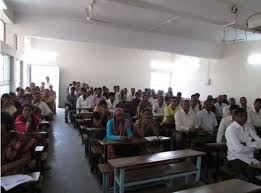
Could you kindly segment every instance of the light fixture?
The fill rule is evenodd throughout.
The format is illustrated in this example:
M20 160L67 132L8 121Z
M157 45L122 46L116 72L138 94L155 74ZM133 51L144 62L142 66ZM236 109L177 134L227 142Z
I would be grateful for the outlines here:
M248 64L253 65L261 65L261 54L253 54L249 55L247 60L248 62Z
M3 9L7 9L7 7L4 1L5 0L0 0L0 10Z

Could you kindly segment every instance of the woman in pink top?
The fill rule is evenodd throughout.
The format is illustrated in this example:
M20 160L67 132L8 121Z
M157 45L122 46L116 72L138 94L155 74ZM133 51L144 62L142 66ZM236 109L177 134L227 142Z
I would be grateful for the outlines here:
M15 128L18 133L24 133L38 131L39 126L40 122L40 121L37 117L32 114L32 106L27 104L23 107L22 114L18 116L15 120Z

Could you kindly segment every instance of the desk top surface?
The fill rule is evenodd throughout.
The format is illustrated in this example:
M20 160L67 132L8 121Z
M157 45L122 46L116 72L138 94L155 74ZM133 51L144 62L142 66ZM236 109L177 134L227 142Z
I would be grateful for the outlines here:
M114 168L132 168L145 166L152 165L156 165L160 164L169 163L177 159L187 158L191 157L202 156L206 154L203 152L198 151L189 149L184 149L186 150L181 150L164 152L146 155L137 156L112 159L108 160L108 163Z
M86 130L90 132L95 131L103 131L107 129L105 128L101 128L91 127L89 128L85 128Z
M233 180L229 180L213 184L194 188L177 192L175 193L252 193L256 192L256 193L261 191L261 186L258 186L248 182L237 179L231 179Z
M119 141L103 140L99 140L98 143L104 146L105 145L113 145L128 144L138 144L151 143L159 141L168 141L171 139L168 137L162 137L157 140L153 140L151 141L144 139L146 138L133 138L132 140L126 141Z

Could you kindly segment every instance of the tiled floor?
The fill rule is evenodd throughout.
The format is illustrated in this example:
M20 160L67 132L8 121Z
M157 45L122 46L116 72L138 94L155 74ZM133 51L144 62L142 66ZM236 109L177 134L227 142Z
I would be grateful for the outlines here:
M53 123L53 127L50 138L49 161L49 165L53 168L46 173L44 181L43 193L100 193L101 189L97 178L90 173L89 165L87 159L84 158L84 149L81 143L81 139L77 130L70 125L64 123L64 109L58 109L57 117Z

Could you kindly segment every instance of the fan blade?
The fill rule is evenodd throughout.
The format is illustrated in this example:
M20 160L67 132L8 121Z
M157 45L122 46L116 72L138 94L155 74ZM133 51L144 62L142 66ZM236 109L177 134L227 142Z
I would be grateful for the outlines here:
M101 20L92 18L90 21L92 21L100 23L111 23L109 21Z

